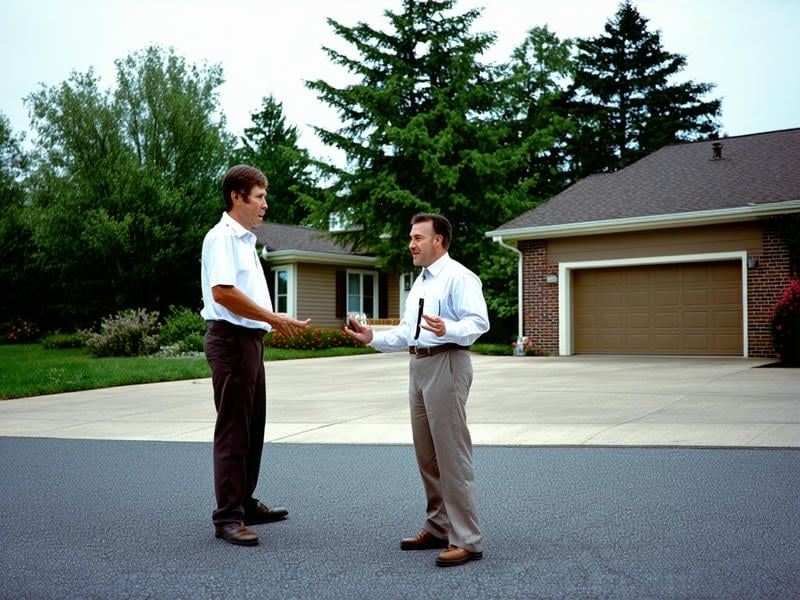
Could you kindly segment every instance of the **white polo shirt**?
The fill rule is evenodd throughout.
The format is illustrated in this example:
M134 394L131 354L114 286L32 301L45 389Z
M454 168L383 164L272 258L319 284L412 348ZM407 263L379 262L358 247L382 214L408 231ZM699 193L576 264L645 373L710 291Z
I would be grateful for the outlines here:
M269 323L245 318L235 314L213 300L212 288L217 285L233 286L242 292L257 304L273 312L272 304L263 270L256 249L256 235L235 221L228 213L224 212L220 220L205 236L202 248L201 273L201 285L204 305L200 314L206 320L222 320L248 328L271 330Z

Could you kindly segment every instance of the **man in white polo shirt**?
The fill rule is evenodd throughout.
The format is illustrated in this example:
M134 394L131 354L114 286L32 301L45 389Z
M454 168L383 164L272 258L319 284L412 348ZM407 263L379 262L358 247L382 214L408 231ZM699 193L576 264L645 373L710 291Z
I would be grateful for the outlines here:
M202 249L201 284L204 304L201 314L207 322L205 353L212 372L212 382L217 415L213 446L214 482L217 507L212 516L216 536L236 545L258 545L258 535L245 526L281 520L289 513L286 509L267 507L253 497L259 474L266 418L266 393L263 336L266 331L274 330L289 337L295 334L295 328L308 326L310 320L302 321L274 312L263 270L255 247L256 237L252 230L261 224L268 206L266 201L268 181L261 171L251 166L241 165L231 168L225 176L222 187L225 209L221 219L205 236Z

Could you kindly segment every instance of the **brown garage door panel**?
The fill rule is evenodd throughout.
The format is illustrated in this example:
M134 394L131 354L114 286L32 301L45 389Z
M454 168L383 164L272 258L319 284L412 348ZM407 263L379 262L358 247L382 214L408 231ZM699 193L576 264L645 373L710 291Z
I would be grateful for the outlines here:
M718 262L597 269L573 272L573 310L574 348L576 353L636 354L741 355L743 351L741 268L739 261Z

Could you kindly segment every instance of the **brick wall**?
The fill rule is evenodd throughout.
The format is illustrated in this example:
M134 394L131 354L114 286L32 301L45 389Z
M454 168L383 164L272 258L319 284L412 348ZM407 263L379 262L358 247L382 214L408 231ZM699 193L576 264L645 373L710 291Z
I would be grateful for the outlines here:
M773 223L767 221L763 231L761 256L753 256L758 259L758 266L748 270L748 336L749 356L757 358L775 358L775 353L772 347L770 329L771 322L770 318L772 309L790 282L789 254L786 246L780 238Z
M558 285L554 283L546 283L547 274L558 274L558 266L548 267L546 258L546 242L538 240L519 241L518 247L523 253L523 327L524 335L531 339L535 348L545 353L557 355L559 351L558 325Z

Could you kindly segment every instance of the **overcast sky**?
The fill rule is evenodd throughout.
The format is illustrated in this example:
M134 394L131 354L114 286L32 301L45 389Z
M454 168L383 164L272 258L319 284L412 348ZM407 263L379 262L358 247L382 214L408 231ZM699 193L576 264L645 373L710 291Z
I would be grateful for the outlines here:
M250 114L258 110L265 95L272 94L283 104L288 123L302 130L301 144L319 158L326 154L307 126L337 127L336 114L305 88L302 81L320 79L342 86L345 74L330 63L320 46L329 45L345 48L325 21L328 16L348 26L363 20L384 29L383 10L400 11L400 0L0 0L0 111L8 117L15 132L27 131L29 121L23 98L44 84L50 87L66 80L72 71L85 72L93 66L104 89L115 87L114 61L151 44L173 47L190 62L221 63L227 80L219 93L229 130L238 135L250 124ZM737 135L800 127L800 0L640 0L633 2L652 30L660 30L665 51L686 55L688 63L680 78L717 84L712 96L722 98L722 134ZM620 3L616 0L459 0L455 8L460 12L475 7L485 7L473 31L495 31L499 38L485 59L492 62L505 61L531 27L546 25L561 38L600 36L607 20L613 17Z

